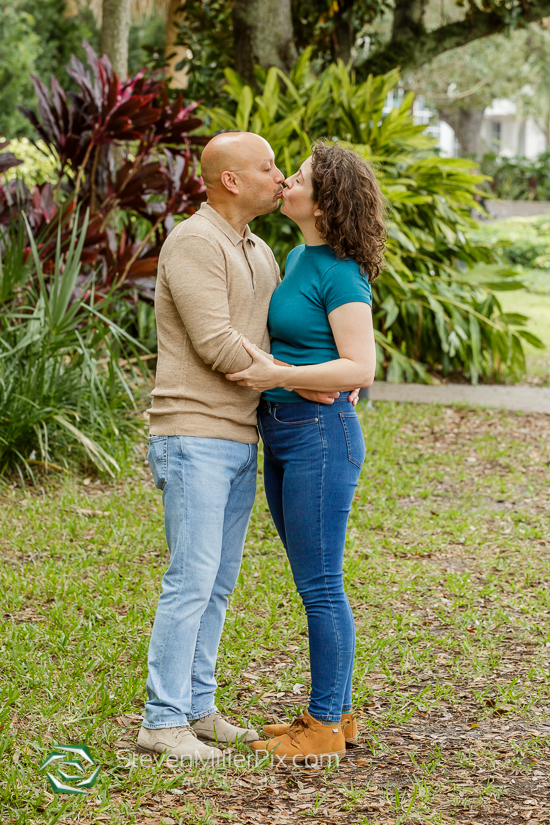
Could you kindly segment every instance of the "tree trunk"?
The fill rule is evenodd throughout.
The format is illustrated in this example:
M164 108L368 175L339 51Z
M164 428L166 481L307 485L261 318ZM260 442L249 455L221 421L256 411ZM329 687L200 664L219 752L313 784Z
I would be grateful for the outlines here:
M130 24L130 0L103 0L102 17L101 42L102 52L108 56L115 72L122 79L126 79L128 72L128 44Z
M482 151L481 134L481 129L484 111L484 108L474 109L459 108L453 111L443 109L439 110L439 114L440 118L449 124L454 131L460 146L461 155L473 156L477 161L481 160Z
M166 72L171 88L186 89L188 84L188 66L177 71L176 67L181 61L187 57L187 47L176 42L178 38L184 11L184 4L185 0L170 0L169 7L167 13L166 36L166 42L165 53L167 60L167 68Z
M297 58L297 52L293 37L293 29L291 7L291 0L235 0L232 11L235 52L235 69L249 83L255 85L254 65L266 67L275 66L286 72L291 69Z
M351 51L355 41L355 31L351 19L351 14L355 0L341 0L338 4L338 9L334 15L333 44L333 53L335 59L340 59L347 65L351 59Z
M422 34L424 27L424 16L427 5L427 0L396 0L392 28L392 39L398 39L401 35L410 33L416 35Z

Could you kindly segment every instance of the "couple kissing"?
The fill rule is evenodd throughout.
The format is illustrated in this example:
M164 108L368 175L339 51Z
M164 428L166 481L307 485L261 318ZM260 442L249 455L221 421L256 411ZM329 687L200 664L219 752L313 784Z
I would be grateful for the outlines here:
M150 415L149 462L156 486L162 491L169 565L164 575L148 652L147 702L137 747L144 752L169 753L188 760L217 763L223 754L214 744L245 743L260 755L276 754L278 761L296 763L344 756L347 742L357 741L357 727L351 702L356 627L343 583L343 559L347 522L365 454L365 442L355 409L359 390L373 382L376 356L373 330L371 284L383 266L385 236L383 199L372 169L357 153L336 143L316 143L311 155L291 177L283 178L269 144L256 134L233 132L216 135L205 147L200 161L208 199L194 215L178 224L166 241L160 254L155 302L158 337L158 363ZM307 616L312 687L307 710L289 725L267 725L262 733L232 724L215 707L216 662L228 601L236 585L256 487L258 431L263 443L265 489L271 514L284 548ZM283 282L272 250L248 228L250 220L280 208L283 215L297 224L306 241L289 252Z

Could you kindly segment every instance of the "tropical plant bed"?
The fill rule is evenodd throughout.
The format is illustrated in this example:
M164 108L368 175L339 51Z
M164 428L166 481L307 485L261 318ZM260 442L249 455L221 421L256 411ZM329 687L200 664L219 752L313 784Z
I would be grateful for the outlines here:
M276 69L258 70L258 94L229 68L218 107L198 109L210 129L254 131L267 139L274 150L276 162L285 175L291 175L311 152L311 141L319 138L343 140L351 144L374 166L388 204L386 270L373 286L375 339L377 344L377 378L393 381L427 381L432 371L439 375L462 374L470 381L513 379L524 371L523 341L539 344L517 315L502 313L499 293L524 287L511 268L494 263L493 250L486 244L470 241L469 233L476 225L469 213L476 208L484 175L473 174L470 160L440 157L435 142L412 117L412 92L397 107L386 113L388 94L400 83L398 71L357 83L356 74L340 61L319 74L314 69L311 48L304 51L288 76ZM282 267L291 248L302 241L298 230L277 211L256 219L252 227L272 248Z
M96 478L66 479L52 487L44 476L42 489L14 487L1 504L2 586L2 769L5 788L2 821L10 824L110 822L114 825L302 822L303 815L318 823L517 823L550 821L549 563L550 417L383 403L360 413L369 449L351 519L346 560L346 580L358 631L355 704L360 716L361 742L337 768L319 770L234 767L185 773L165 763L140 762L133 750L145 696L147 645L166 559L160 494L153 487L145 460L117 484L103 484ZM260 476L259 491L249 531L241 577L230 608L220 654L218 703L221 710L256 726L290 717L306 700L308 684L306 622L267 509ZM54 744L85 742L103 769L87 797L53 795L39 766Z

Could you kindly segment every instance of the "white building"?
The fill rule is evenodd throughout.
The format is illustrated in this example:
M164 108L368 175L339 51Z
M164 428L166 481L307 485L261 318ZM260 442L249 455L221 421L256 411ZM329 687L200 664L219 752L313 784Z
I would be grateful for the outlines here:
M546 149L547 143L545 136L531 116L525 117L518 114L516 104L509 100L503 99L495 99L491 105L485 109L482 126L482 140L486 148L506 157L524 156L530 159L535 159Z
M481 131L482 142L484 151L493 151L502 156L509 157L524 156L530 159L536 159L547 147L546 137L532 117L519 114L515 103L507 99L495 99L490 106L485 109ZM423 97L418 95L413 102L413 113L416 123L426 124L426 131L437 138L442 155L446 157L454 157L459 155L459 146L454 132L450 125L443 121L433 120L434 111L427 107ZM389 93L383 112L386 113L403 102L404 92L403 87L399 86Z

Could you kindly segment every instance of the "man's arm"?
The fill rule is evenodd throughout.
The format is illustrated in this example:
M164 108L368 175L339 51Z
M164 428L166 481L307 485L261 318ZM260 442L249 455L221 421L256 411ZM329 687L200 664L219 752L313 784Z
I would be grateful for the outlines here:
M225 262L221 251L207 240L196 236L186 236L174 244L165 267L166 277L174 302L195 350L206 364L212 365L212 369L225 373L242 370L250 366L253 361L242 345L243 335L232 326L228 302Z

